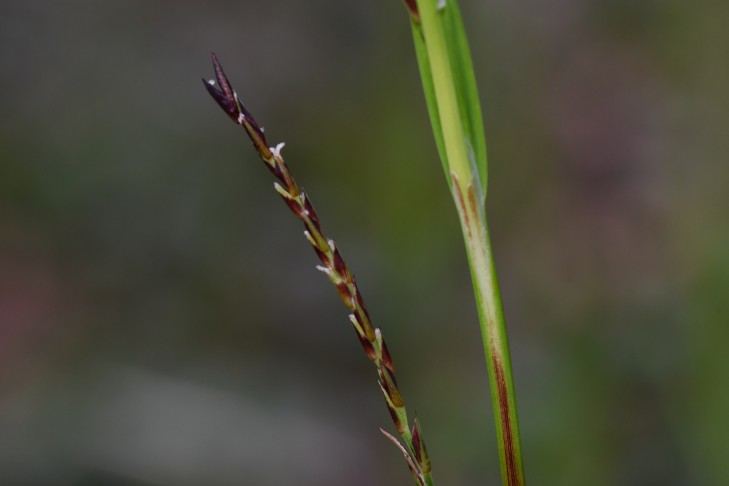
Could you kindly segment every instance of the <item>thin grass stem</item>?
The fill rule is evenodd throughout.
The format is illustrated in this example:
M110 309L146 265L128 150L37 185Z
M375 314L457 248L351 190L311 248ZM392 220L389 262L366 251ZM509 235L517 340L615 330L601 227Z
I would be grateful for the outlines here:
M499 288L491 251L485 206L487 183L486 147L478 93L468 44L461 18L457 0L406 0L425 94L436 143L457 209L463 232L474 289L487 364L496 426L499 455L503 485L520 486L525 482L523 468L516 400L507 335Z

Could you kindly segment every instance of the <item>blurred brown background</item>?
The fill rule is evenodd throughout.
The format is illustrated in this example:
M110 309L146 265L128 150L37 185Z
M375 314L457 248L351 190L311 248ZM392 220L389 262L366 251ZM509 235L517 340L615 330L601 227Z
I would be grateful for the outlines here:
M405 10L399 1L359 2L268 0L189 2L3 0L0 14L0 485L410 485L403 459L377 429L390 423L371 366L362 354L343 309L302 237L301 229L272 190L272 180L243 135L208 97L199 78L212 76L208 53L215 49L243 100L267 130L269 142L286 141L285 156L357 275L375 321L387 336L405 395L422 420L439 485L500 484L484 360L461 236L428 125ZM729 10L724 0L488 0L461 0L482 95L490 161L489 212L515 367L527 477L534 485L728 485L729 389L729 163Z

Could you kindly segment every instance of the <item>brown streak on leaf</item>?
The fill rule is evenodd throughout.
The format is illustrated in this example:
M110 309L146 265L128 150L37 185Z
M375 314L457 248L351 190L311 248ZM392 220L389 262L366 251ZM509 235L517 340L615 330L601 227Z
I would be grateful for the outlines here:
M453 173L452 177L454 180L453 187L454 187L457 199L457 204L464 220L464 226L467 232L467 235L469 239L472 237L471 229L471 225L470 218L468 213L463 195L460 189L460 186L457 179Z
M491 351L497 388L501 425L503 433L504 448L507 482L508 486L517 486L521 484L514 447L514 438L512 428L508 398L508 392L502 363L496 354L495 349Z
M476 191L472 182L468 187L468 202L470 207L474 214L481 214L481 209L480 204L476 195Z
M404 0L406 5L413 20L416 24L420 24L420 18L416 0Z

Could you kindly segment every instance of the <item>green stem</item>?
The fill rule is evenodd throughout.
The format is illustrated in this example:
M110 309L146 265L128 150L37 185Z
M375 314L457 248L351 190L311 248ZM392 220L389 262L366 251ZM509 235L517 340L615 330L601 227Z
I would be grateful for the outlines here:
M519 428L509 349L501 299L490 246L485 209L486 180L485 173L479 174L478 162L485 168L485 151L482 160L478 161L474 151L475 140L483 140L482 127L476 128L471 114L478 113L478 97L472 75L470 56L458 16L456 25L447 21L445 15L459 16L454 0L445 0L453 5L437 0L417 0L419 19L413 19L416 35L422 34L425 56L419 53L422 74L431 78L424 80L428 102L432 104L431 113L435 113L434 129L444 157L465 240L477 304L484 349L487 361L495 419L503 484L509 486L519 486L524 484ZM461 29L455 35L453 29Z
M464 188L454 171L452 174L454 197L462 226L476 299L484 349L486 357L490 382L491 396L494 412L503 484L510 486L524 485L524 478L516 401L508 341L499 287L492 256L486 218L473 185L469 184Z

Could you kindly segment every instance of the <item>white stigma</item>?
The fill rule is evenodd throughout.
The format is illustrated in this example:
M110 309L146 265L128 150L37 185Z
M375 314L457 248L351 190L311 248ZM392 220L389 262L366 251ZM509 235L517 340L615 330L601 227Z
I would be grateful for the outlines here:
M208 80L207 83L211 86L215 86L215 81L212 79Z
M274 182L274 187L277 192L284 197L288 199L292 199L291 194L282 187L278 182Z
M307 240L312 246L317 247L317 243L311 235L306 229L304 232L304 234Z
M315 267L317 268L316 269L328 275L331 275L331 271L332 271L330 268L319 265Z
M270 149L275 158L281 158L281 152L285 145L285 141L280 143L275 146L277 147L270 147Z

